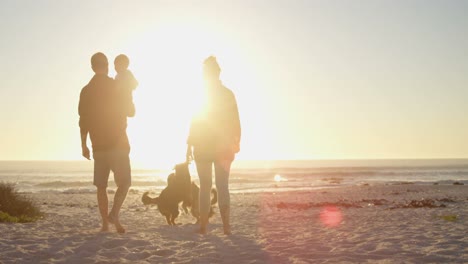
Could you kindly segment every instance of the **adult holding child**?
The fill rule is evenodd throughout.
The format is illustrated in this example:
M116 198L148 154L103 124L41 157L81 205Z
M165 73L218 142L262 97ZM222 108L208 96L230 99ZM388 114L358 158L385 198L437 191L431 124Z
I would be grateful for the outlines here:
M200 207L200 224L199 233L204 234L207 232L209 209L210 211L210 194L212 186L212 169L214 164L216 186L218 191L218 203L223 224L224 233L227 235L231 234L230 219L230 206L229 179L230 169L236 153L240 150L241 127L236 99L234 93L223 85L219 78L221 70L215 57L211 56L204 61L203 72L205 91L205 102L201 111L195 115L191 123L189 135L187 142L187 160L195 159L195 161L200 181L200 191L199 195Z
M91 158L89 149L87 146L87 136L89 134L92 145L94 164L94 178L93 182L97 189L97 198L99 210L102 220L102 226L101 231L109 231L109 223L114 224L118 233L124 233L125 231L119 220L119 212L128 192L131 182L131 172L129 154L130 150L130 146L126 132L127 123L126 118L134 113L129 113L129 107L122 107L122 93L116 88L116 84L114 80L108 76L108 62L107 58L104 54L99 52L93 55L91 59L91 67L95 74L88 84L81 91L78 110L80 118L79 122L81 138L82 154L87 159ZM115 193L113 206L109 213L108 208L107 183L110 171L114 172L114 180L118 188Z

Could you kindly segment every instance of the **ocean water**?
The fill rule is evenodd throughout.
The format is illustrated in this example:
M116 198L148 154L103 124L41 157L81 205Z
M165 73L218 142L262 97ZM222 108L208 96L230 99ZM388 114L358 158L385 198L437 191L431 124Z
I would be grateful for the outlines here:
M310 160L288 161L235 161L230 175L230 188L233 193L282 191L327 188L346 185L373 184L377 183L450 184L457 182L468 184L468 159L441 159L437 160ZM93 163L88 161L0 161L0 182L13 183L20 192L67 192L71 193L94 192L96 188L92 185ZM140 168L135 165L132 169L132 189L142 191L153 190L157 192L165 187L168 174L172 172L172 168ZM195 164L190 166L192 179L198 183ZM111 174L109 184L109 189L115 189Z

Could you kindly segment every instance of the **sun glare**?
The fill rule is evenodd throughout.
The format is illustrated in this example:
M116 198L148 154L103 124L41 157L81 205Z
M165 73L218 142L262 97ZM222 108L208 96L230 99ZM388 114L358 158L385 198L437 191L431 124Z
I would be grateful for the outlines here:
M199 25L176 22L174 23L162 23L137 39L133 40L125 52L131 55L131 61L130 68L134 73L140 84L134 93L134 99L136 110L136 116L129 120L128 132L132 147L132 159L137 164L151 168L163 166L168 167L185 159L186 142L191 118L201 110L203 94L204 90L202 86L202 64L204 59L212 55L216 56L222 67L221 80L236 93L240 113L246 112L250 114L241 116L241 122L243 126L243 141L247 147L256 137L255 131L259 129L251 124L258 124L263 119L256 115L257 111L249 111L252 106L258 107L256 91L248 86L256 84L252 78L242 72L246 64L241 55L242 53L229 42L224 40L224 36L220 33L201 23ZM241 152L241 156L258 155L255 150L246 148ZM257 142L258 149L268 149L262 146L267 142ZM264 139L265 134L258 132ZM248 136L254 134L253 138Z
M132 55L130 68L134 73L140 84L134 93L134 101L136 109L136 116L129 120L128 131L132 146L132 159L141 166L150 168L159 167L169 167L185 159L186 140L192 115L199 109L203 91L201 79L202 75L201 71L203 59L210 55L208 39L203 36L200 32L192 28L183 27L176 24L168 24L149 33L134 43L129 49L128 53Z
M277 174L274 176L274 180L275 182L279 182L283 180L284 179L280 176L282 175Z

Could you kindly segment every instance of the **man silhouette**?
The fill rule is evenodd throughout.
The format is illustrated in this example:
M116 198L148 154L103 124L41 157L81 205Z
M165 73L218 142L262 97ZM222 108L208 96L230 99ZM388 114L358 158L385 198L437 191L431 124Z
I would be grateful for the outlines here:
M131 172L129 156L130 147L126 131L127 121L126 123L127 114L124 108L120 107L120 95L116 89L114 80L108 76L108 62L107 58L104 54L99 52L93 55L91 59L91 66L95 74L88 84L81 90L79 105L79 114L80 118L79 122L81 138L82 152L83 157L90 159L90 152L87 146L87 135L89 134L92 145L94 164L94 178L93 182L97 189L97 198L99 210L102 220L102 226L101 231L109 231L109 223L114 224L118 233L124 233L125 231L119 220L119 213L128 191L131 184ZM110 171L113 171L115 183L118 187L114 197L114 202L110 213L108 209L107 182L109 177Z

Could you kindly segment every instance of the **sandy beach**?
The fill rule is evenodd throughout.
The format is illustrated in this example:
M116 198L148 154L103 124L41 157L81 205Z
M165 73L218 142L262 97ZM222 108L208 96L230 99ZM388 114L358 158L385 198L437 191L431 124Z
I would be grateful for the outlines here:
M179 226L169 227L155 207L145 207L140 201L142 193L131 191L123 207L121 219L129 232L123 235L113 232L99 233L99 220L94 193L27 193L38 203L46 218L34 223L22 224L0 224L0 263L465 263L468 259L468 185L446 185L384 184L378 185L366 185L321 189L311 191L266 193L232 194L232 218L233 236L224 236L218 211L211 221L209 234L203 236L195 233L194 219L190 216L183 214L178 218Z

